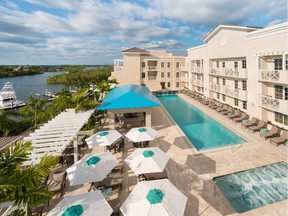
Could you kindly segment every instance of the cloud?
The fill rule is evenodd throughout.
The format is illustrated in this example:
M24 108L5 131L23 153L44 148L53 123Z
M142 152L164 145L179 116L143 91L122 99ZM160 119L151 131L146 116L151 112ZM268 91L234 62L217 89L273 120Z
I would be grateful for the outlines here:
M286 20L287 0L263 0L259 1L243 0L232 1L228 0L181 0L177 2L173 0L159 0L155 1L141 0L126 1L120 0L63 0L59 1L49 0L33 0L13 1L4 0L4 3L0 3L0 45L1 53L5 50L5 56L1 55L3 62L15 61L23 62L27 61L32 62L44 63L43 61L59 63L74 63L78 62L84 64L100 64L113 61L113 57L120 57L122 47L138 46L143 48L166 49L174 53L186 53L186 49L194 45L199 45L204 37L219 24L256 25L261 18L261 24L272 25ZM28 58L23 59L23 53L27 53Z
M267 27L271 26L282 23L283 22L285 21L281 19L277 19L275 20L274 20L270 22L266 25Z

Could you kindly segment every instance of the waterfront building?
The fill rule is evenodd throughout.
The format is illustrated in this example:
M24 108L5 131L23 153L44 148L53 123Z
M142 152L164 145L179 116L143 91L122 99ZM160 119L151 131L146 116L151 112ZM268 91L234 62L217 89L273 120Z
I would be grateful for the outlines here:
M179 90L182 88L181 83L181 67L185 65L185 57L181 56L175 56L171 53L169 53L164 50L146 50L135 47L122 51L123 59L118 59L114 60L114 70L111 75L111 77L116 79L119 85L134 84L138 85L147 86L151 91L164 90Z
M182 86L194 91L202 93L206 96L214 99L246 112L250 115L269 122L283 128L288 129L288 61L287 36L288 22L264 28L244 26L220 25L204 39L204 44L199 46L188 49L188 54L185 65L182 69L183 77Z

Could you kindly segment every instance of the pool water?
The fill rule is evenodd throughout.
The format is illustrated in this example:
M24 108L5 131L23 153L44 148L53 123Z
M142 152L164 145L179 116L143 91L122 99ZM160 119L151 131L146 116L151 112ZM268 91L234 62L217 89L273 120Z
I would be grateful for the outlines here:
M288 180L287 175L288 171L288 167L286 161L277 163L236 173L218 177L216 177L213 179L215 183L229 201L236 212L241 213L287 199L288 197Z
M243 143L247 141L245 140L216 121L208 116L198 109L193 106L182 99L177 95L162 95L156 96L166 110L178 125L193 145L197 150L203 150L226 146L236 144Z

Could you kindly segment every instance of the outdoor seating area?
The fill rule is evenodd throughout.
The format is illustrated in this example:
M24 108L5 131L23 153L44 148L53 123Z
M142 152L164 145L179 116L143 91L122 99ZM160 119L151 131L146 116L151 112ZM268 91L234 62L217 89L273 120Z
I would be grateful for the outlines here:
M103 196L100 200L104 199L111 208L111 213L104 215L120 215L120 210L123 203L122 194L125 175L123 171L126 163L129 166L126 172L133 171L136 181L135 183L145 181L151 181L168 179L168 175L165 167L170 157L167 153L156 147L149 147L149 143L157 137L157 131L149 127L142 127L118 130L105 129L105 126L102 130L97 132L93 135L81 141L87 144L87 145L92 152L81 156L77 162L73 164L60 162L60 168L51 173L48 182L49 189L56 193L50 204L39 207L37 211L48 212L48 216L53 214L50 212L55 212L55 208L64 201L59 201L63 195L67 199L75 196L66 196L66 192L72 193L73 188L79 188L79 186L86 188L86 192L92 193L100 191ZM125 147L125 152L131 152L126 159L122 161ZM69 154L73 153L69 147ZM82 195L77 193L76 197ZM133 214L124 214L128 216ZM65 210L64 206L61 211ZM66 206L66 210L70 207Z
M222 115L226 116L229 119L236 123L241 123L241 126L250 131L254 133L259 131L260 136L266 139L270 139L270 143L275 143L277 147L281 144L284 144L288 142L288 138L287 131L279 129L277 126L272 125L269 131L268 127L268 123L253 116L250 120L248 114L237 109L222 103L214 99L208 98L204 96L199 92L193 91L187 89L183 89L181 92L192 99L206 106Z

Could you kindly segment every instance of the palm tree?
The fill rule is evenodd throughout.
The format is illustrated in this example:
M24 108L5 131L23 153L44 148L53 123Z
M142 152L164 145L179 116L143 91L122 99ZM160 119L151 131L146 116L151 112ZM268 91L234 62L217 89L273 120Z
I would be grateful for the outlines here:
M75 111L85 110L90 109L92 109L98 106L99 105L97 101L95 100L94 99L89 89L90 88L83 88L79 90L78 90L76 94L72 97L72 102L74 103Z
M14 202L14 205L19 207L21 205L28 207L33 207L38 205L51 199L53 195L48 189L47 186L40 186L43 181L49 174L51 170L58 162L58 158L53 156L45 155L41 160L39 164L32 164L26 167L21 167L22 163L28 159L28 152L33 149L31 142L18 142L15 146L11 146L0 152L0 203L10 201Z
M41 120L45 120L45 116L44 109L47 102L48 101L42 98L36 97L30 95L29 99L27 103L27 106L20 109L21 114L25 116L33 122L34 122L34 126L36 129L38 122L41 122Z

